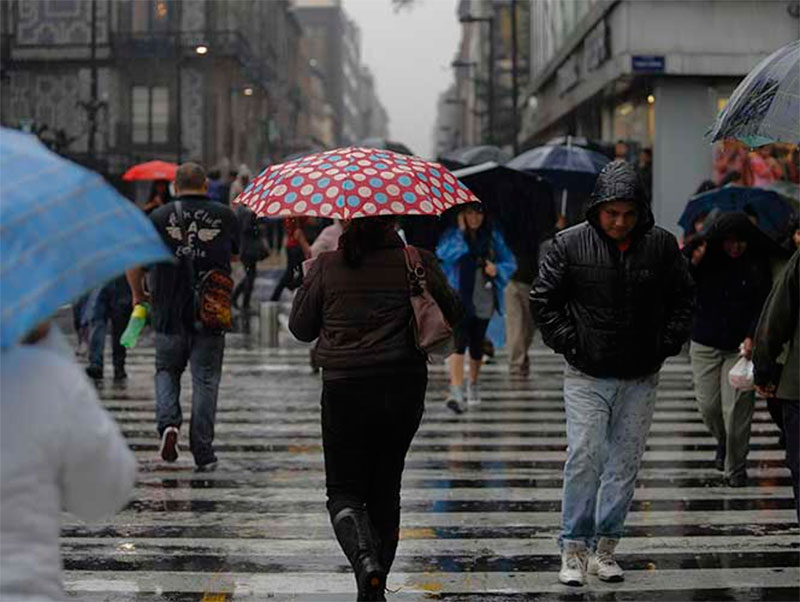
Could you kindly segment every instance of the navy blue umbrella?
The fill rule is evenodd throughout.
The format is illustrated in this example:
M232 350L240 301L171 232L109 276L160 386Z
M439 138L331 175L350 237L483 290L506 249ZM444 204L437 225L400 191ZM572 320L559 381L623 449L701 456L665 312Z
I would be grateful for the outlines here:
M570 216L570 221L574 221L579 211L579 207L592 191L597 177L602 169L610 160L604 155L586 148L570 145L547 145L529 150L512 159L506 165L512 168L535 173L546 179L557 192L557 196L560 200L560 214Z
M745 211L749 210L757 216L759 228L771 234L776 235L780 233L794 213L794 208L782 197L777 192L760 188L752 188L730 185L698 195L690 199L678 223L687 232L691 232L693 224L699 217L710 212L715 208L724 213Z

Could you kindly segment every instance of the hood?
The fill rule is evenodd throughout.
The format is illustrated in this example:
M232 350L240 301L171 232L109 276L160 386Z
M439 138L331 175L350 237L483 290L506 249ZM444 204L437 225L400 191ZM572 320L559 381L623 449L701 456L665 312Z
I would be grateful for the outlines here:
M599 224L597 220L597 211L602 204L613 201L633 201L640 210L640 218L631 236L636 237L650 230L655 223L650 204L638 174L633 166L625 160L616 160L607 164L600 173L596 181L594 189L590 196L586 215L589 222L599 230Z
M701 237L708 242L710 250L717 255L722 253L722 243L727 237L732 236L748 242L748 251L769 257L786 258L791 254L757 226L753 224L746 214L742 212L721 213L714 217L703 230Z
M246 164L241 164L238 169L237 174L237 178L242 179L246 178L248 180L252 178L252 174L250 170Z

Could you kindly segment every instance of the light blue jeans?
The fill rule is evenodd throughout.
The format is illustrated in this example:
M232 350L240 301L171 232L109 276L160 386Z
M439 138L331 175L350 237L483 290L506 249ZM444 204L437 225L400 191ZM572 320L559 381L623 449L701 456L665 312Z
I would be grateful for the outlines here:
M589 549L595 549L597 538L604 537L617 540L621 538L625 520L633 498L636 477L645 448L655 406L658 373L638 379L594 378L568 365L565 372L564 391L566 414L568 447L563 479L562 528L559 543L563 547L565 542L584 542Z

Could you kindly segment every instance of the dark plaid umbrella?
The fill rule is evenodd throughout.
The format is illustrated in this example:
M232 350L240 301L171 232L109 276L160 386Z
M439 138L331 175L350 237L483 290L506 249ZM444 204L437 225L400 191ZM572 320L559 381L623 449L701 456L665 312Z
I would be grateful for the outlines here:
M726 106L721 112L709 133L712 141L728 138L736 138L751 146L759 146L775 142L786 142L800 145L800 39L780 48L755 67L736 88Z

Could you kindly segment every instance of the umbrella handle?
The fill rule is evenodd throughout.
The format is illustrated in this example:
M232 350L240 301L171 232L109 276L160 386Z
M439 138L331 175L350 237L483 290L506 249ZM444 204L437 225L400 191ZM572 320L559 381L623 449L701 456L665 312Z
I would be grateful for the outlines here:
M567 205L568 191L566 188L562 190L561 207L561 215L562 215L566 216L567 212Z

